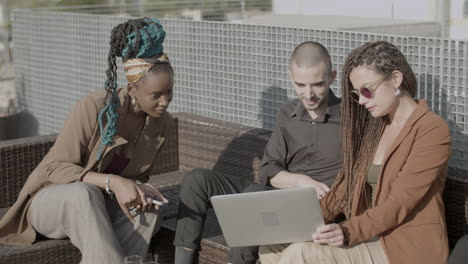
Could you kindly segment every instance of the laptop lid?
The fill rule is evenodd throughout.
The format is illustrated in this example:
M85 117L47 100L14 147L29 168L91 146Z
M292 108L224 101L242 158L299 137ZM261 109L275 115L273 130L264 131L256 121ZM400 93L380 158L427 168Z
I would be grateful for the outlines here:
M316 230L318 226L324 224L323 218L319 202L316 195L315 189L311 187L305 188L296 188L246 193L215 196L211 197L211 201L227 243L231 247L273 244L299 242L312 240L311 236Z

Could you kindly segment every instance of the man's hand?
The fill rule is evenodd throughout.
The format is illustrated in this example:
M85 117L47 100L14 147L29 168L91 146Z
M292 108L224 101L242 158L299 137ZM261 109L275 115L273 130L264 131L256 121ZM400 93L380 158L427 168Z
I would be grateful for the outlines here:
M317 181L306 175L302 174L291 173L287 171L281 171L270 180L270 183L273 187L281 189L299 187L313 187L316 191L318 199L324 196L330 189L326 184Z
M315 180L309 177L310 176L302 175L307 177L301 177L298 181L296 186L299 187L312 187L316 190L317 198L320 199L328 192L329 192L330 188L325 184L321 182Z

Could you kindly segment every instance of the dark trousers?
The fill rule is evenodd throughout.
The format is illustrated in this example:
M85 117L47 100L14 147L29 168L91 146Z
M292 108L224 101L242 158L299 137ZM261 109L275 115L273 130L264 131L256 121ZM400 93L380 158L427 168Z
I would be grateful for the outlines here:
M257 184L253 184L251 180L244 177L235 176L205 169L195 169L187 174L184 178L181 186L179 207L174 245L180 247L184 247L194 249L198 249L200 244L203 228L207 214L207 210L211 208L210 197L217 195L234 194L236 193L261 191L273 189L270 187ZM255 263L258 257L258 246L231 248L229 255L229 262L234 264L243 263Z
M468 263L468 234L460 238L456 244L448 260L448 264L464 264Z

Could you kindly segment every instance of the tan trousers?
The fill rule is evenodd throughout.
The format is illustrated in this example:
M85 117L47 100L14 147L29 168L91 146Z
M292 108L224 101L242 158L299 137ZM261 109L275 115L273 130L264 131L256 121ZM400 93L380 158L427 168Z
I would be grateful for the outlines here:
M324 245L320 245L313 242L304 242L289 244L284 244L261 246L259 250L260 258L262 264L288 264L292 263L297 264L306 264L304 263L318 264L387 264L388 262L383 248L379 240L364 242L351 247L335 247Z
M158 211L143 212L139 213L132 211L135 216L135 224L128 220L120 208L115 198L113 199L106 195L96 186L80 182L50 186L40 191L34 198L30 207L29 216L32 224L36 231L49 238L56 239L70 238L72 244L76 246L82 253L81 264L102 263L123 263L123 257L130 255L139 255L145 258L151 238L159 228Z

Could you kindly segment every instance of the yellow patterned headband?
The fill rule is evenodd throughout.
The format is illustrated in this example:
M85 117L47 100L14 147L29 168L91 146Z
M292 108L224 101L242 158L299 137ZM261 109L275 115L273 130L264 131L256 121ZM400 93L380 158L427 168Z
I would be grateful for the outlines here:
M158 62L169 62L168 56L164 52L160 57L144 58L133 58L129 59L124 62L124 71L127 79L129 83L134 83L138 81L147 74L150 69Z

